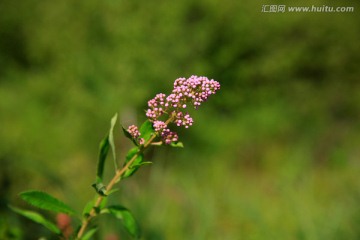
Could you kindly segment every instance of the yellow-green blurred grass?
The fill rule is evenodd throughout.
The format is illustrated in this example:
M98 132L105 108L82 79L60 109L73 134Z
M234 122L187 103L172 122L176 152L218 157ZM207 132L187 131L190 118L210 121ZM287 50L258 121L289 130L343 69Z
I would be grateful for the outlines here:
M339 170L334 170L320 167L303 169L294 172L290 162L273 171L241 169L235 169L227 164L219 164L214 161L210 161L205 168L195 164L193 168L184 169L164 168L161 163L154 165L151 170L150 176L144 180L131 180L136 182L124 187L125 199L140 219L145 230L145 236L150 238L152 231L166 239L313 239L355 239L359 234L357 227L360 215L358 203L359 197L359 182L357 178L359 166L354 163Z

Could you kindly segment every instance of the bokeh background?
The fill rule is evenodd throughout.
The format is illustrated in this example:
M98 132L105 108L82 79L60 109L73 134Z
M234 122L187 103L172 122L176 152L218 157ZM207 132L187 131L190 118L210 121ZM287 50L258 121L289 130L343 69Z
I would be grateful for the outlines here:
M360 93L360 3L354 0L324 1L251 1L217 0L150 1L104 0L68 1L1 0L0 5L0 189L1 202L0 239L37 239L40 235L55 240L44 228L6 210L7 203L32 210L18 198L18 193L28 189L44 190L63 200L80 212L85 203L95 195L91 186L95 177L99 143L108 130L110 119L117 111L124 126L145 121L146 102L158 92L170 93L174 79L193 75L204 75L221 83L222 89L198 110L191 112L195 121L194 127L178 132L185 149L156 149L147 153L148 160L153 160L155 164L141 168L137 174L125 181L111 201L121 203L131 209L140 223L144 239L229 239L360 239ZM262 4L282 4L297 6L354 6L354 13L261 13ZM108 235L118 235L120 240L130 238L114 219L104 217L96 239L103 239ZM118 155L123 157L131 145L116 128ZM109 178L113 171L110 160L106 170Z

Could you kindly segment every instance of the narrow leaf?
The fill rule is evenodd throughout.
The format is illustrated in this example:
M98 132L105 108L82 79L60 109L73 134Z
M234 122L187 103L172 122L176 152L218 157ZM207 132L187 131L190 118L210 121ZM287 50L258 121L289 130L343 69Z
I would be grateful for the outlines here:
M25 192L20 193L20 197L25 201L31 204L36 207L43 209L52 211L56 212L60 212L68 214L73 214L76 212L67 205L61 201L48 194L44 192L38 191L27 191Z
M148 161L146 162L142 162L139 164L133 165L129 168L131 169L136 168L142 167L140 166L152 164L152 162Z
M104 184L103 183L103 175L104 173L105 163L108 153L110 146L112 150L113 159L114 163L115 171L116 172L118 168L116 158L116 152L115 148L113 131L117 120L117 114L115 114L111 120L109 133L107 135L100 143L99 150L99 157L97 165L97 169L96 182L92 185L98 194L102 196L106 196L106 188Z
M38 213L32 211L24 210L20 209L15 207L9 206L10 209L15 212L33 221L42 225L51 231L59 235L61 234L61 230L54 224L46 219L41 215Z
M116 160L116 154L114 140L113 132L115 124L116 124L117 118L118 115L116 113L112 119L111 118L111 123L110 127L109 136L108 140L111 148L112 149L113 159L115 168L115 172L118 168Z
M86 232L82 238L80 239L83 240L87 240L91 239L92 236L96 233L97 229L96 227L94 228L93 228Z
M117 188L116 189L112 189L108 192L107 193L108 196L120 190Z
M152 122L151 122L148 120L146 120L141 126L139 130L141 134L140 137L144 138L145 141L149 140L153 133L154 135L155 131L156 130L154 130Z
M105 162L109 149L109 144L110 146L109 140L109 136L107 135L101 142L100 144L98 164L97 165L97 183L98 183L102 182L104 170L104 166Z
M89 201L85 206L82 213L82 216L85 217L89 216L90 213L95 203L95 199L94 199L90 201Z
M133 138L131 134L122 126L121 125L124 134L125 136L126 137L132 140Z
M138 238L140 237L140 229L138 224L136 220L130 211L126 208L120 205L113 205L103 210L103 213L109 213L114 216L118 219L121 219L125 228L133 237Z

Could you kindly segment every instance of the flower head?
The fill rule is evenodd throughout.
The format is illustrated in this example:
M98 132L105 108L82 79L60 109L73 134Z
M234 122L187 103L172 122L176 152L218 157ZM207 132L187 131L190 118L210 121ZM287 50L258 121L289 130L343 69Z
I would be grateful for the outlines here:
M130 126L129 126L127 130L134 139L136 139L141 135L139 131L137 126L136 125L132 125Z
M160 132L168 127L167 126L163 121L159 121L157 120L153 122L153 126L156 132Z
M154 120L161 116L164 112L165 108L165 101L166 95L161 93L154 96L156 97L148 101L148 104L149 108L146 113L146 115L149 119Z
M176 132L169 131L171 130L169 129L164 129L163 131L162 129L161 136L162 138L166 145L167 144L171 144L171 142L177 142L178 140L178 136Z
M187 113L182 112L192 104L196 110L201 104L207 100L209 96L216 93L220 88L220 83L214 80L210 80L206 77L192 75L190 78L179 78L175 80L173 89L170 95L167 96L162 93L158 94L152 99L148 101L148 108L146 112L146 115L153 124L154 129L167 145L173 141L177 141L178 137L176 133L171 131L167 128L167 124L159 119L164 115L168 115L169 119L178 126L183 126L187 128L193 124L193 118Z

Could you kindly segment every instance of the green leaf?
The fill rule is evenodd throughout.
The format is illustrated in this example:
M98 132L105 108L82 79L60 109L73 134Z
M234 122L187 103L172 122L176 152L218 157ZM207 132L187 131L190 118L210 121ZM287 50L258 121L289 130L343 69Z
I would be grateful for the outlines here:
M133 156L139 152L139 148L137 147L133 147L135 148L130 149L127 154L126 157L125 161L124 166L131 160Z
M155 131L153 127L153 123L148 120L146 120L141 126L139 130L140 134L141 133L140 137L145 139L144 140L146 141L150 139L153 133L154 135Z
M24 210L20 209L15 207L9 206L10 209L15 212L33 221L42 225L51 231L59 235L61 234L61 230L54 224L46 219L41 215L38 213L32 211Z
M100 142L99 151L99 157L97 167L97 174L96 183L102 183L103 179L104 169L105 165L105 161L107 157L109 150L110 146L112 150L113 160L114 160L115 172L117 169L116 154L114 140L113 132L117 119L117 114L115 114L111 120L110 127L110 129L108 133L104 139Z
M20 197L27 202L39 208L56 212L60 212L68 214L73 214L76 212L64 203L50 195L44 192L38 191L28 191L20 193Z
M114 140L113 132L115 124L116 124L117 118L118 115L116 113L111 120L111 122L109 134L108 140L111 148L112 149L113 159L115 168L115 172L118 169L116 159L116 154Z
M183 148L184 146L182 142L171 142L170 146L174 147Z
M130 177L131 176L139 169L142 164L141 165L143 158L143 154L139 154L139 155L134 161L131 165L128 170L126 170L122 176L124 178Z
M125 228L133 237L138 238L140 237L140 229L138 224L131 212L126 208L120 205L114 205L107 208L106 208L101 212L104 213L109 213L114 216L118 219L121 219Z
M108 192L107 193L108 196L120 190L117 188L116 189L112 189Z
M133 138L131 134L122 126L121 125L124 134L125 136L126 137L132 140L133 140Z
M97 167L97 178L96 182L98 183L102 182L103 178L104 168L105 162L109 149L110 144L109 141L109 136L107 135L100 143L99 157Z
M96 213L98 213L106 206L108 198L103 198L101 203L100 206L95 208L94 206L98 198L97 196L88 202L86 204L83 210L82 215L85 218L89 216L91 211L94 209Z
M89 216L90 213L95 203L95 199L94 199L90 201L89 201L85 206L82 213L82 216L85 217Z
M143 159L143 154L138 154L139 150L136 146L135 148L130 149L130 150L127 155L126 158L124 165L125 166L137 153L138 155L135 160L134 160L130 166L124 173L122 176L124 178L125 178L129 177L135 173L140 166L136 166L142 163Z
M92 236L96 233L97 229L95 226L94 228L93 228L86 232L82 238L80 239L83 240L87 240L91 239Z
M139 164L133 165L130 167L131 169L136 168L138 168L144 165L148 165L153 163L154 162L147 161L146 162L142 162Z

